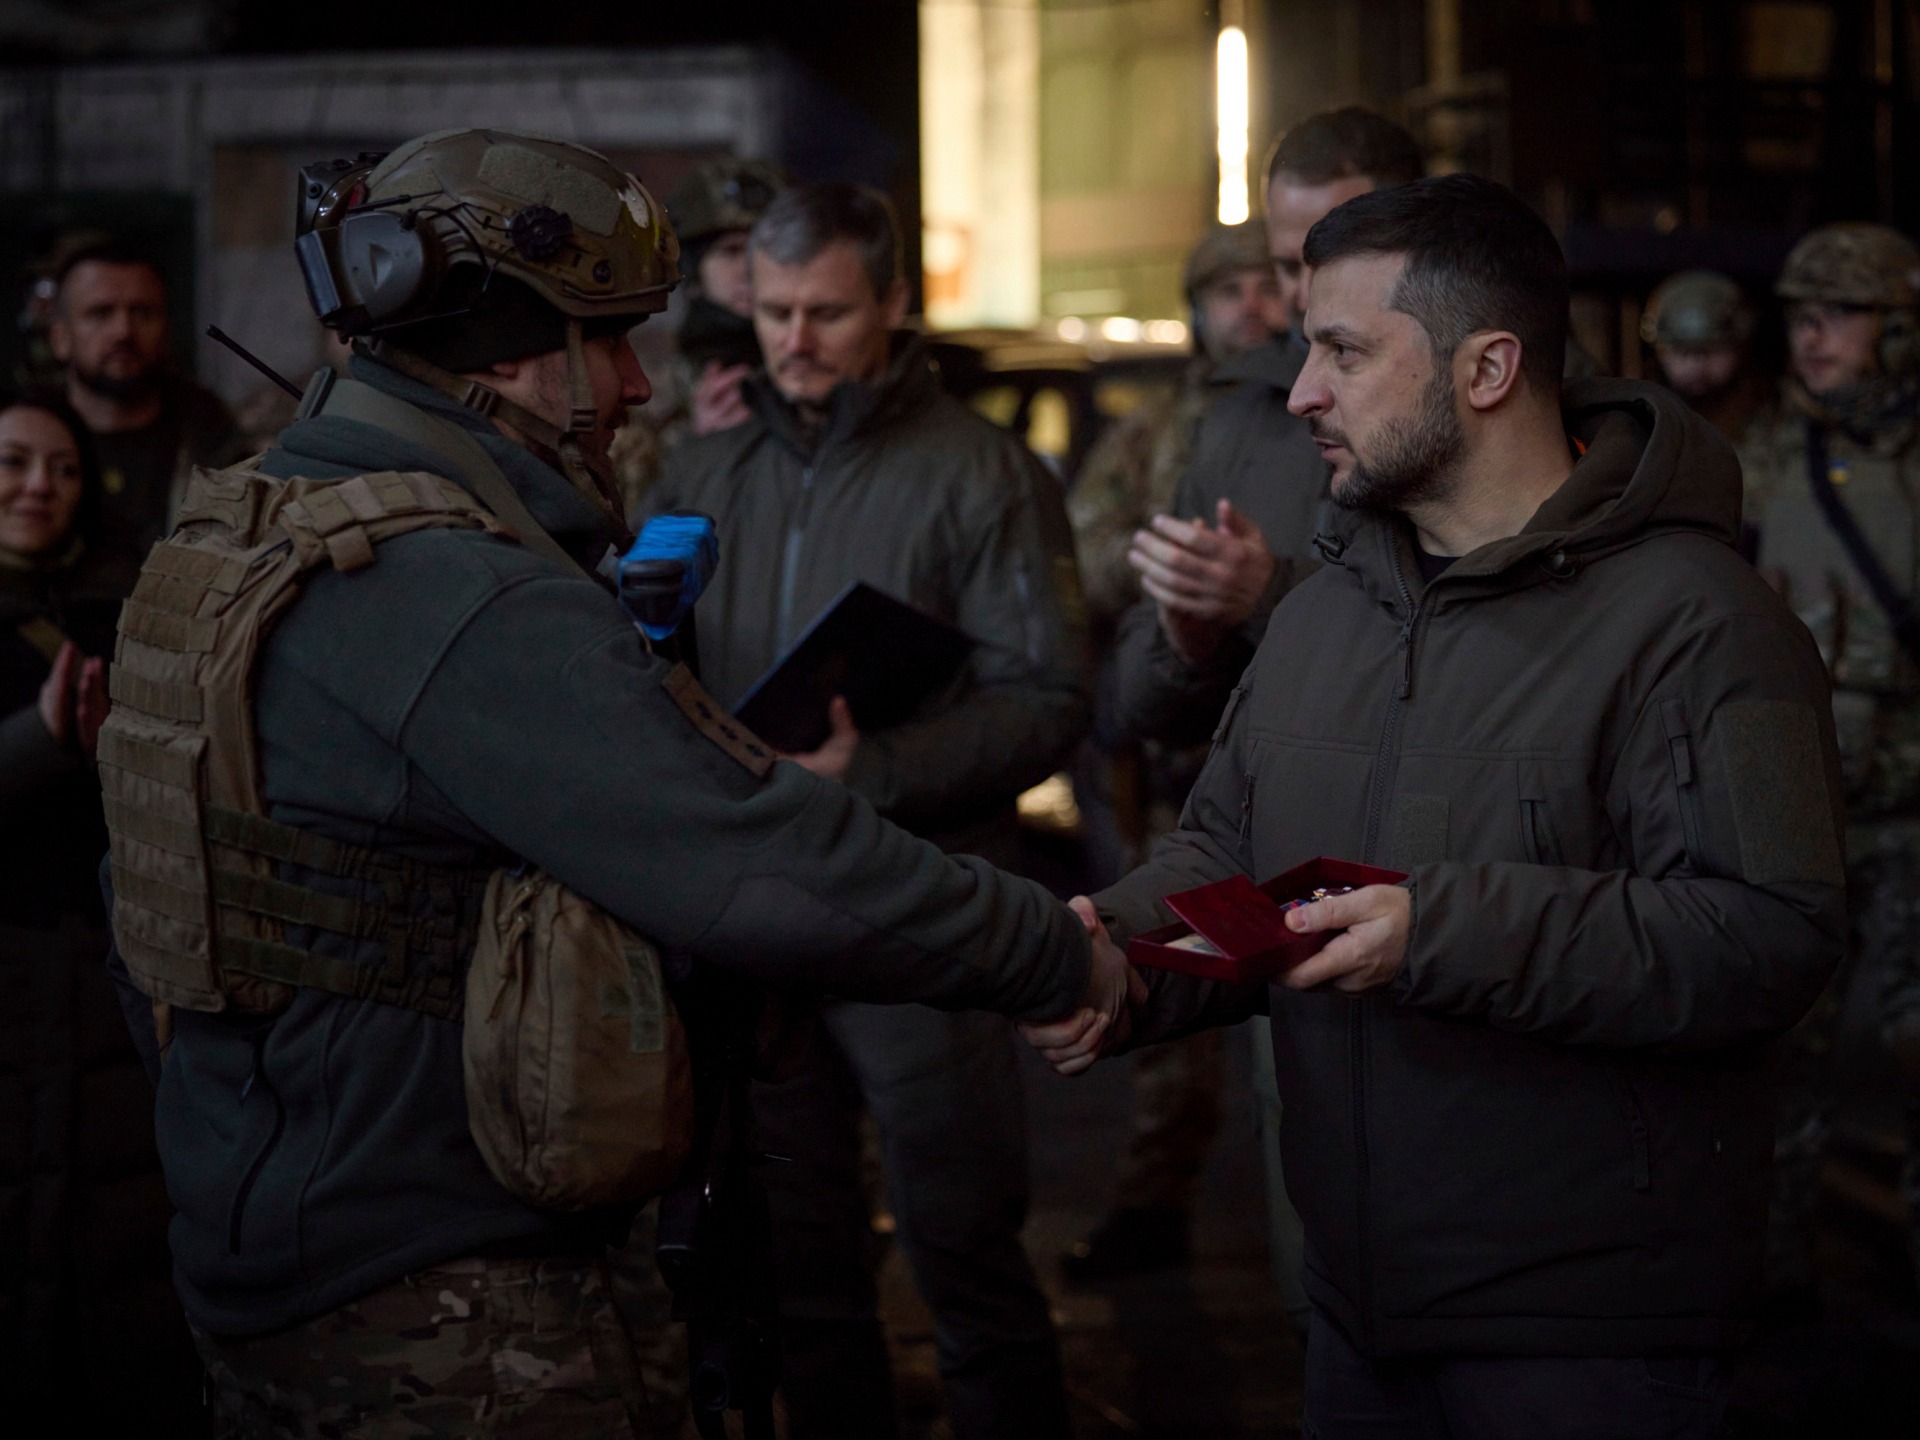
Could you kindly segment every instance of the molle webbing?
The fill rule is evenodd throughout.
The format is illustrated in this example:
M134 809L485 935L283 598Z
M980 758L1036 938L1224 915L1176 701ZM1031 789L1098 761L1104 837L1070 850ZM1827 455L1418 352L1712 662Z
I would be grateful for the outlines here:
M199 1010L275 1011L304 985L450 1017L460 1012L463 970L473 948L486 874L412 861L275 822L264 814L253 725L252 671L270 626L297 596L304 573L324 563L346 572L374 563L378 543L415 530L444 527L500 529L489 514L459 486L427 474L374 474L337 482L279 481L251 471L197 474L174 536L154 548L123 614L110 684L114 703L97 751L112 845L116 938L134 980L155 1000ZM371 942L385 947L385 964L360 964L303 944L317 932L340 937L339 950ZM321 889L283 879L283 865L325 876L341 888Z

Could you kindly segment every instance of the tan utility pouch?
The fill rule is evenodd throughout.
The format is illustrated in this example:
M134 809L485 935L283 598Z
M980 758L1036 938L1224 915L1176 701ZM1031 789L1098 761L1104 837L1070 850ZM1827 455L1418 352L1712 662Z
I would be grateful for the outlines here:
M693 1132L693 1082L686 1033L665 986L657 950L615 918L541 871L495 872L485 894L475 955L467 975L463 1049L465 1086L472 1136L495 1177L513 1193L538 1207L573 1210L649 1197L669 1187L687 1159Z

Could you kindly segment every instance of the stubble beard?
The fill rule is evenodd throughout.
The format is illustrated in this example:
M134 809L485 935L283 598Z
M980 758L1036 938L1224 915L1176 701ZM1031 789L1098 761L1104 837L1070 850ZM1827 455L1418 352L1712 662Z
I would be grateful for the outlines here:
M72 368L73 379L81 386L98 397L123 405L137 404L146 401L159 391L161 380L161 366L157 363L131 375L115 375L96 370L85 369L76 364Z
M1331 492L1335 503L1345 509L1372 512L1405 512L1409 507L1445 500L1458 485L1457 466L1467 442L1455 405L1451 366L1439 366L1423 391L1414 415L1382 424L1370 448L1375 452L1371 460L1362 460L1345 436L1317 423L1311 428L1315 438L1333 440L1346 447L1354 457L1352 472Z

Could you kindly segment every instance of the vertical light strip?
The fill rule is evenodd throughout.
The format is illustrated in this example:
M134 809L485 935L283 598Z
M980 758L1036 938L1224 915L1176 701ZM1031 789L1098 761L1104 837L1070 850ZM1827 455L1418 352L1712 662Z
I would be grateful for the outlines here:
M1250 213L1248 168L1249 146L1249 68L1247 39L1244 30L1236 25L1225 25L1218 34L1216 62L1217 78L1217 149L1219 165L1218 218L1221 224L1238 225L1248 220Z

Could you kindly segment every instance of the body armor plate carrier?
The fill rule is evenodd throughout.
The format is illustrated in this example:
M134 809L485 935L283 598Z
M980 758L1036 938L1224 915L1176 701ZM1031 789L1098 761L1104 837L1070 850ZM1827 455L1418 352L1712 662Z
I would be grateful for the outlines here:
M111 678L112 708L97 752L111 837L115 938L134 982L157 1002L202 1011L277 1012L297 985L389 1003L447 1018L458 1016L488 872L429 865L340 842L269 819L262 801L253 718L252 673L263 641L310 571L325 563L347 572L373 563L378 542L434 526L502 530L489 512L455 483L425 473L377 473L335 482L283 481L238 468L196 475L174 534L153 549L122 616ZM289 928L386 942L385 966L360 966L289 941ZM279 878L282 863L338 878L349 895L307 887Z

